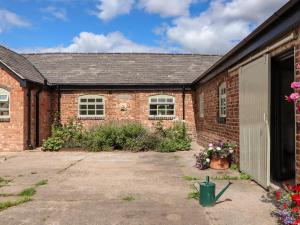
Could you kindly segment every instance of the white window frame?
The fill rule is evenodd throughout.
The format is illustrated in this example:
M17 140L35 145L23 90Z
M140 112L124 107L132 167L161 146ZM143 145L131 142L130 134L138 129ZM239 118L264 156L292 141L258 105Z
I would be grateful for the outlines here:
M226 118L227 116L227 103L226 86L226 82L224 82L220 84L219 89L219 117L222 118Z
M174 119L176 116L176 106L175 97L168 95L155 95L150 97L149 98L148 115L150 119ZM151 109L151 105L155 105L159 106L160 105L164 105L167 107L167 105L173 105L173 115L151 115L151 111L153 111L153 109ZM165 99L165 102L159 102L159 99ZM168 102L169 99L172 99L172 102ZM165 108L165 112L167 113L167 108ZM157 114L159 110L157 107ZM156 103L155 101L154 99L156 99Z
M0 119L9 119L10 117L10 92L2 88L0 88L0 95L5 96L5 99L1 99L0 97L0 103L7 102L8 102L8 109L7 108L3 109L5 108L2 109L0 106L0 111L6 111L8 110L8 115L0 115Z
M204 93L201 93L199 96L199 116L200 118L204 118Z
M103 96L95 95L83 95L78 97L78 117L81 118L93 119L98 118L100 119L105 117L105 100ZM95 115L88 115L88 106L91 105L95 105ZM103 111L103 114L101 115L96 115L97 105L101 105L103 106L102 108L104 109L97 109ZM85 111L85 109L81 109L80 107L81 105L85 105L87 106L86 108L87 114L85 115L81 115L80 113L81 111ZM95 99L95 102L88 102L88 99ZM81 102L82 99L87 99L87 103L86 101L85 103ZM97 99L101 99L101 102L97 102Z

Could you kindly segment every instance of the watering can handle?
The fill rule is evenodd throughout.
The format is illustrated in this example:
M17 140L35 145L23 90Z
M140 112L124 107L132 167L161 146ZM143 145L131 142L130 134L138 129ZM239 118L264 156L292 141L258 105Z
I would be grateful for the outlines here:
M193 185L198 192L200 191L200 183L196 182L197 183L193 183ZM196 184L198 184L198 189L196 185Z

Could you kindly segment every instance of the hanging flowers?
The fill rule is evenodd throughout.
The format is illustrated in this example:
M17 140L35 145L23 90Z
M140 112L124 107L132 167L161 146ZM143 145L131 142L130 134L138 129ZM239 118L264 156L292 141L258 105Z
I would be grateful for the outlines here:
M292 82L291 84L291 88L294 89L294 93L293 93L288 96L286 96L286 100L289 102L293 102L296 103L297 111L300 112L300 105L298 104L300 96L299 92L298 94L298 90L300 87L300 82Z

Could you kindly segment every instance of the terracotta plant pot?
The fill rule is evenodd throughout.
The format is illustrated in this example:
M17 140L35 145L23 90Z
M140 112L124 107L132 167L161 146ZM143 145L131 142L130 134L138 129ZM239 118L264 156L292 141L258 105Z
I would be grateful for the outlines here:
M227 158L212 158L210 164L210 168L217 170L225 170L229 168L229 163Z

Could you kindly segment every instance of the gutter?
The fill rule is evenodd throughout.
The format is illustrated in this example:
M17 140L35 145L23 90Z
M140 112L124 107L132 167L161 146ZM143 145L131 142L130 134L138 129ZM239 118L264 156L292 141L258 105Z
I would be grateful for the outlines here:
M28 109L27 116L27 146L29 150L33 149L33 147L31 143L31 90L33 89L29 88L28 88L27 92L28 102L28 107L27 111Z
M185 87L185 90L191 90L191 84L187 84L183 83L185 84L95 84L91 85L87 84L56 84L57 88L59 86L60 90L65 90L63 91L72 90L98 90L100 89L106 91L114 90L117 91L125 91L132 90L136 91L145 90L156 90L160 89L167 90L176 90L181 91L183 86Z
M185 86L183 86L182 89L182 105L183 115L182 116L184 121L185 119Z
M36 147L38 147L40 143L39 144L40 133L39 135L40 129L39 130L40 123L39 118L40 120L39 114L40 110L40 106L39 102L40 98L40 94L42 90L42 88L40 88L36 93L35 99L36 103L36 110L35 114L36 124L35 130L36 128Z

